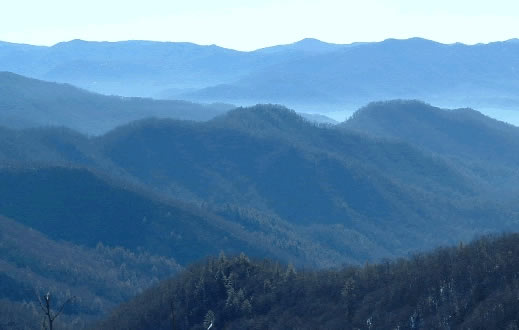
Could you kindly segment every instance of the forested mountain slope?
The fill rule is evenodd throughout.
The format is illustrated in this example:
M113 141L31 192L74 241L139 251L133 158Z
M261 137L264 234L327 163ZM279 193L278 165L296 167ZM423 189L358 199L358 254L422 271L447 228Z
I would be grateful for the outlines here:
M163 120L143 120L117 129L101 137L87 138L66 130L42 129L4 132L5 138L0 145L0 153L6 162L22 163L32 161L39 163L85 166L109 173L160 195L198 205L225 223L227 227L219 227L217 237L232 229L242 243L231 243L205 248L187 258L172 255L182 263L219 249L240 249L254 246L299 264L330 265L398 255L448 242L468 239L479 233L515 228L514 206L488 201L485 189L439 157L434 157L407 144L374 139L350 132L309 123L292 111L276 106L259 106L234 110L223 116L204 123ZM151 243L167 230L147 232L140 222L149 213L156 217L160 227L165 225L160 205L147 202L145 210L126 215L117 215L117 219L128 217L129 224L124 230L133 230L139 239L150 238L133 246L155 246ZM86 213L97 219L105 212L114 212L109 206L117 196L122 209L126 194L118 196L106 190L107 201L100 205L96 214L89 208ZM58 180L66 183L63 198L84 193L75 189L73 183L83 179L82 175L74 179L65 177ZM28 182L37 178L25 179L18 173L7 176L5 180ZM113 244L129 244L133 236L128 233L119 237ZM20 206L7 215L22 221L17 212L29 212ZM19 192L36 190L35 185L24 187ZM41 153L34 153L25 146L34 147ZM169 246L164 253L172 253L174 246ZM14 196L5 190L5 199ZM60 199L41 202L52 204ZM18 205L34 202L27 199ZM25 141L21 148L17 141ZM251 238L255 243L246 244ZM175 251L181 254L188 250Z
M275 247L255 243L251 234L233 223L193 205L158 199L153 194L131 186L125 187L123 182L114 182L82 169L53 167L23 169L0 169L0 177L2 184L0 188L0 214L9 217L26 226L30 226L54 240L61 240L90 247L94 247L100 242L108 246L120 246L133 251L142 251L174 258L181 264L186 264L221 251L236 253L243 251L256 255L270 254L267 250L275 250Z
M184 101L163 101L141 98L127 98L116 96L107 96L90 92L65 84L59 84L28 78L8 72L0 72L0 125L15 128L20 128L44 126L64 126L91 134L100 134L118 126L134 120L150 117L161 117L192 120L208 120L232 108L234 106L222 104L203 105Z
M23 324L32 329L37 327L41 319L41 313L36 296L52 292L53 307L59 307L67 298L76 297L58 321L64 321L60 328L68 327L78 329L84 327L87 321L99 318L115 306L148 288L159 280L170 276L182 268L173 259L151 255L145 252L139 252L106 246L102 244L89 248L68 242L52 240L33 228L25 226L20 223L0 216L0 311L0 329L23 329ZM7 312L10 308L19 312ZM11 322L11 327L5 327Z
M477 178L460 163L480 157L478 149L449 131L432 130L428 115L420 123L422 132L441 132L430 139L454 139L454 145L467 154L456 165L452 160L458 149L450 153L407 140L392 136L381 138L354 131L345 124L335 127L310 123L296 113L281 106L260 105L250 108L238 108L207 122L199 122L164 119L146 119L127 124L101 136L89 137L65 128L0 129L0 214L17 223L14 231L1 239L7 258L1 259L6 286L0 293L0 303L34 316L36 312L22 302L35 285L83 297L95 297L95 308L83 302L63 320L68 324L76 317L83 322L138 291L119 292L127 275L114 275L101 285L116 287L109 295L100 294L91 282L95 277L89 269L85 271L84 288L79 288L73 283L74 256L84 256L89 263L101 262L106 272L117 273L114 264L126 258L135 275L131 280L143 287L169 272L221 251L231 255L244 252L253 257L267 257L298 266L325 268L376 261L470 239L483 233L519 230L516 195L509 195L510 203L496 200L485 180ZM470 116L452 122L450 114L434 119L460 133L487 129L485 134L503 145L504 150L514 150L513 128L469 111ZM65 274L61 283L56 272L47 273L57 260L55 254L62 248L68 252L57 269ZM139 273L144 267L153 266L134 256L149 256L151 263L158 265L159 273ZM32 236L41 249L9 237ZM498 163L515 165L513 156L500 155ZM25 266L19 263L23 255L32 256ZM445 111L424 106L436 116ZM413 117L404 107L401 120ZM38 260L49 260L49 266L42 266ZM120 257L114 257L111 251L120 251ZM389 103L398 108L400 102Z
M515 126L493 119L471 109L462 109L448 110L435 107L419 101L394 100L394 101L372 103L360 109L349 119L340 125L342 128L353 130L377 137L398 139L434 152L439 154L474 160L493 162L499 162L511 165L519 165L519 128Z
M367 135L401 141L446 158L454 165L477 179L485 181L496 191L502 200L504 188L510 189L506 195L517 194L516 188L519 181L519 174L516 169L519 164L519 128L486 116L472 109L460 109L450 110L438 108L419 101L394 100L394 101L372 103L360 109L347 121L339 125L338 129L360 132Z
M52 293L55 308L72 296L77 297L60 319L62 328L81 329L89 322L105 314L116 305L132 297L157 281L173 274L183 267L202 258L222 252L236 254L242 251L258 256L268 256L293 261L299 264L330 265L339 260L348 261L350 257L322 246L310 238L306 238L280 219L235 208L224 207L213 213L199 207L155 198L154 194L120 182L98 176L84 169L56 167L32 167L28 168L4 168L0 170L0 295L0 308L11 311L6 314L0 313L0 328L6 325L32 329L39 324L41 312L37 303L36 294Z
M229 258L222 256L192 266L177 276L164 282L118 308L109 318L97 325L98 329L206 329L212 322L215 329L445 329L513 329L519 327L517 296L519 292L519 236L515 234L498 237L484 237L468 245L440 249L408 258L359 267L350 267L327 270L299 270L268 260L249 260L245 255Z

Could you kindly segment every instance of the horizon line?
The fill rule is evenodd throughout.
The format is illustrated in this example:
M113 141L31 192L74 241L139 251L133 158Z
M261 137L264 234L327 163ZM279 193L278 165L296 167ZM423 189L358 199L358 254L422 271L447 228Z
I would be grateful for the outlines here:
M59 42L49 45L35 44L20 42L16 42L0 40L0 44L7 44L28 46L37 47L50 48L55 47L61 44L65 44L73 42L98 43L107 43L114 44L118 43L137 42L159 43L168 44L188 44L203 47L214 47L231 50L244 53L253 52L276 47L294 45L302 42L311 40L330 45L345 46L360 44L372 44L381 43L389 41L398 41L421 40L443 45L462 45L466 46L487 45L497 43L519 41L519 37L493 41L472 43L459 42L445 43L431 39L415 36L416 37L402 38L393 38L391 37L380 40L372 41L358 41L347 43L328 42L314 37L308 37L294 41L295 42L277 44L253 49L251 50L241 50L234 48L226 47L215 44L206 44L187 41L181 41L142 39L104 40L89 40L78 38Z

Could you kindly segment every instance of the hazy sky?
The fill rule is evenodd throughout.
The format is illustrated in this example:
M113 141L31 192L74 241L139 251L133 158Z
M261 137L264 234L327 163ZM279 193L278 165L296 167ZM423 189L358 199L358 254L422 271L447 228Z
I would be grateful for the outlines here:
M519 0L360 0L356 1L342 0L277 0L183 0L87 0L0 0L2 2L0 16L0 40L45 45L75 39L115 41L119 40L140 39L166 41L189 41L201 44L215 44L233 49L250 50L276 44L290 43L306 37L314 37L328 42L347 43L358 41L377 41L389 38L405 38L417 36L447 43L457 42L472 43L496 41L519 37Z

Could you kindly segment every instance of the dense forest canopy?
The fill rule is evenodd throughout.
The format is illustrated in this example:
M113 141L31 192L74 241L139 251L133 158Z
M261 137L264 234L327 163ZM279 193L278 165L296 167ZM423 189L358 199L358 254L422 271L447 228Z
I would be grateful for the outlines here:
M347 272L370 273L356 266L338 271L344 266L376 262L372 269L382 269L380 260L404 256L442 245L466 242L481 234L518 230L516 188L517 176L516 139L519 129L469 110L445 110L414 101L390 101L370 104L341 125L317 124L282 106L266 105L233 109L205 122L152 118L135 121L98 136L88 136L64 127L0 128L0 224L6 229L0 237L0 274L2 281L0 303L8 312L0 324L15 324L21 329L37 323L40 314L33 291L52 291L58 305L73 295L78 298L62 315L59 326L80 329L159 281L188 267L174 282L197 270L188 265L221 252L232 256L244 252L252 259L269 258L269 262L239 261L278 282L288 269L275 263L293 264L298 273L316 279L329 273L344 281ZM270 317L284 320L277 307L262 309L261 316L252 321L241 314L255 315L258 299L251 300L245 288L230 299L240 306L231 313L219 305L210 307L213 314L190 301L190 311L177 311L183 328L202 326L205 317L228 321L231 327L299 327L304 324L341 328L325 309L315 320L300 320L286 314L288 323L272 324ZM387 317L402 328L409 322L410 309L404 309L370 318L373 323ZM229 258L221 266L217 260L208 261L212 268L225 267L225 277L229 277L237 259ZM356 306L347 322L358 327L367 313ZM430 310L419 311L421 324L432 324ZM156 310L145 312L161 314L161 327L170 324L157 301ZM313 285L305 277L293 283L308 289ZM310 305L286 313L305 314ZM394 261L389 268L403 264L412 265L412 261ZM381 287L370 287L368 291L387 292ZM402 278L383 277L386 284ZM228 294L225 284L218 297ZM489 151L488 144L495 144L500 147ZM468 322L465 316L456 322ZM315 301L326 301L324 295Z
M374 102L358 110L351 118L341 124L337 127L346 131L354 131L373 136L408 143L434 154L440 155L449 161L451 165L461 170L475 180L482 180L487 183L487 188L497 191L496 198L502 200L516 195L519 177L516 168L519 163L519 129L515 126L487 117L475 110L466 108L450 110L438 108L419 101L396 100L389 102Z
M192 266L173 278L163 282L115 310L107 319L96 326L101 329L205 329L212 322L216 329L516 329L519 325L517 296L519 292L519 236L514 234L481 238L467 245L438 249L433 252L393 261L317 271L286 266L270 260L251 260L244 255L229 258L222 255Z
M62 164L87 167L116 176L123 182L130 182L143 188L144 195L150 191L170 199L181 200L236 225L243 233L265 234L263 246L273 246L269 237L280 237L275 241L286 242L288 234L297 252L298 259L287 259L299 264L331 265L406 254L411 251L459 240L468 240L476 233L515 228L512 214L516 211L511 203L497 203L486 189L489 183L468 170L453 166L443 158L406 143L375 139L338 128L315 125L283 107L263 105L251 108L236 109L211 121L202 123L155 119L136 122L117 129L101 137L87 138L62 129L35 129L20 131L5 130L0 152L5 162L15 164L30 162L44 166ZM62 170L54 182L83 182L77 177L70 181L58 177L67 173ZM22 203L8 204L15 208L24 208ZM6 201L11 197L6 190ZM105 203L114 204L109 198Z

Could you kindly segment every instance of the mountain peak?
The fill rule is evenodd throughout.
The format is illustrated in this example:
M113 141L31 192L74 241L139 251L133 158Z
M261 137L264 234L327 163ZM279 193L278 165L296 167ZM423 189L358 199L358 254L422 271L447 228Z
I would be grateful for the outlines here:
M422 101L418 100L409 100L397 99L393 100L372 102L356 111L350 120L354 120L357 118L365 116L379 115L384 116L389 114L393 116L396 112L400 113L409 112L420 112L425 110L438 109Z
M292 44L295 45L316 45L329 44L331 43L324 42L318 39L314 38L304 38Z
M66 45L77 45L81 44L94 43L92 42L87 41L80 39L72 39L72 40L60 42L52 46L53 47L58 47Z
M416 47L416 46L437 45L444 45L444 44L431 40L419 37L414 37L405 39L388 38L381 42L381 44L402 45L406 45Z
M434 153L478 161L499 160L507 164L518 164L517 150L519 131L517 127L496 120L486 116L477 111L468 108L453 110L439 108L419 101L398 101L372 103L357 111L349 120L340 125L342 127L374 136L400 140L427 150Z
M284 51L294 51L310 53L319 53L331 51L346 46L340 44L328 43L315 38L305 38L296 42L288 44L278 45L257 50L257 51L265 53L272 53Z
M288 130L294 128L299 128L310 123L294 111L280 105L266 104L258 104L258 105L244 108L242 107L234 109L223 115L214 119L213 123L238 128L250 130L266 131L276 129Z

